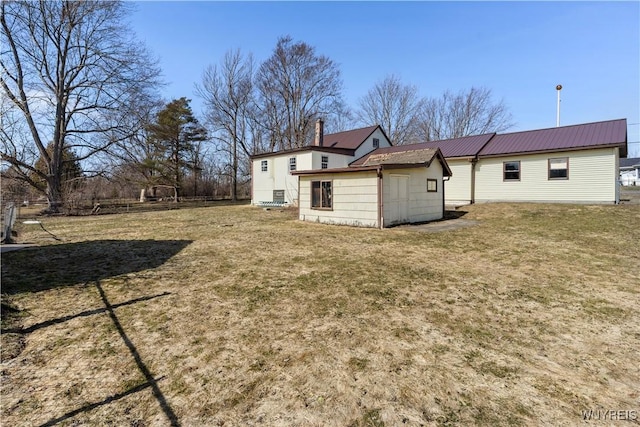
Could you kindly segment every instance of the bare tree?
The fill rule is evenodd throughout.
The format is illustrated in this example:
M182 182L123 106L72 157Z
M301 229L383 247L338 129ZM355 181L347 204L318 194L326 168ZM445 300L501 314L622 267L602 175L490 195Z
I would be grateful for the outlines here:
M117 1L82 2L53 0L49 1L2 1L0 20L3 50L0 62L1 69L0 84L3 98L8 100L2 109L3 130L0 134L2 146L2 160L9 163L23 176L36 173L45 181L49 212L58 212L62 203L62 186L63 152L72 149L80 161L87 159L130 134L130 123L123 119L124 106L131 104L133 99L156 85L159 69L143 48L130 37L131 33L125 24L126 5ZM39 171L34 166L34 160L41 156L46 166L45 171ZM51 153L46 150L49 141L52 145ZM5 122L11 128L5 129Z
M417 134L418 117L422 107L423 101L419 95L417 87L413 85L406 85L401 82L400 78L394 75L389 75L374 85L363 98L359 99L359 109L356 114L359 122L364 125L380 124L394 145L401 145L414 142Z
M255 110L253 80L253 73L254 63L251 55L245 56L238 50L227 52L219 66L213 65L208 67L203 74L202 85L196 85L196 92L204 99L206 108L206 120L212 128L212 134L222 151L228 154L231 185L231 199L236 202L239 167L241 162L248 161L248 157L255 152L251 138L251 126L255 119Z
M421 139L426 141L447 139L493 132L500 132L508 129L513 126L512 116L503 102L493 102L490 89L473 87L467 91L462 91L457 94L446 91L441 97L428 99L424 105L419 126Z
M279 39L272 55L259 68L256 77L256 83L260 98L259 103L262 116L261 120L269 135L269 151L305 146L312 138L316 119L321 117L330 123L332 115L338 110L334 107L342 101L342 83L339 69L333 61L325 56L316 54L315 48L303 42L294 43L290 35Z

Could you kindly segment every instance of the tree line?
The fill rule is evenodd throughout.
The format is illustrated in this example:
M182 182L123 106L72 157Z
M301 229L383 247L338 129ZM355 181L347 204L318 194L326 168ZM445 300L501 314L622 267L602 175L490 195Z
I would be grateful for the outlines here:
M201 81L195 84L195 95L202 99L205 110L199 119L194 113L187 97L167 101L161 98L162 81L158 62L146 48L134 40L131 29L123 23L131 5L120 1L80 2L56 1L2 1L0 21L2 33L0 128L3 198L41 194L47 199L47 212L55 213L75 198L135 197L142 189L144 198L155 199L167 187L175 200L187 196L224 196L234 200L248 194L250 155L305 146L313 140L314 124L319 117L325 121L327 133L380 124L395 145L502 131L512 126L511 116L503 102L493 101L490 89L473 87L456 93L448 91L436 97L422 97L415 85L405 83L396 75L387 75L375 84L353 107L346 104L339 65L307 43L282 36L268 58L259 64L251 54L233 49L203 71Z

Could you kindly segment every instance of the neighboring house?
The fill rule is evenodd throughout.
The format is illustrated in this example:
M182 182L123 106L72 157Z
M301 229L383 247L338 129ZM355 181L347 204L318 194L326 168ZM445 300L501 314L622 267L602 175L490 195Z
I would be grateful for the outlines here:
M445 183L446 202L453 204L506 201L513 202L615 203L619 202L618 178L620 157L627 157L627 126L626 119L615 120L504 134L493 134L416 144L426 148L440 148L454 173L450 183Z
M367 154L355 164L342 168L330 170L312 170L291 172L299 178L299 216L301 220L325 223L380 228L406 223L424 222L444 218L444 198L443 176L450 177L451 172L440 150L436 148L419 148L392 152Z
M390 141L380 126L374 126L331 134L323 135L323 122L319 120L316 124L316 133L314 145L294 149L256 155L252 156L252 205L298 205L298 176L291 173L298 171L338 169L347 167L350 162L378 148L391 146Z
M620 159L620 183L625 186L640 186L640 158L628 158L626 159Z

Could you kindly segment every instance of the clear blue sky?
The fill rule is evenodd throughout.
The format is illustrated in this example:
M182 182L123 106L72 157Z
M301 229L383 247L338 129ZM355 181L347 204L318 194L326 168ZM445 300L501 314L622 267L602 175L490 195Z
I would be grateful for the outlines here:
M315 47L318 54L326 55L340 65L347 103L352 107L375 83L391 73L399 75L404 83L417 85L422 96L436 96L448 89L455 92L479 85L491 89L495 99L505 101L517 124L512 131L551 127L556 125L556 84L562 84L561 125L567 125L627 117L629 142L640 142L640 2L303 2L201 2L137 2L130 23L139 38L160 60L167 86L163 93L167 100L184 96L191 98L195 113L201 114L201 103L193 91L207 65L219 63L226 51L238 48L253 55L258 63L268 58L280 36L291 35L295 41L303 41ZM640 144L629 144L630 156L640 156Z

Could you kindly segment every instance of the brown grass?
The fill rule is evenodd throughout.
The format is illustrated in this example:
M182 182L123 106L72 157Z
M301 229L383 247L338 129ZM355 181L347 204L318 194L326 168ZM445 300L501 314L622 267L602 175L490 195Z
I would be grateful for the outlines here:
M439 233L424 233L401 227L382 231L298 222L292 212L233 206L93 217L44 219L44 226L63 241L57 242L36 226L21 225L20 240L42 244L37 248L2 254L2 299L22 311L3 323L3 339L10 334L22 336L26 345L18 356L2 362L1 418L4 425L81 424L210 426L214 425L327 426L571 425L582 423L582 409L639 410L640 322L639 316L640 210L637 206L513 205L493 204L467 207L464 218L480 221L478 226Z

